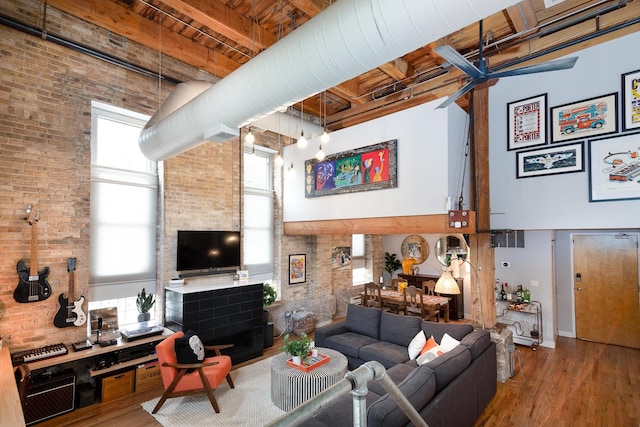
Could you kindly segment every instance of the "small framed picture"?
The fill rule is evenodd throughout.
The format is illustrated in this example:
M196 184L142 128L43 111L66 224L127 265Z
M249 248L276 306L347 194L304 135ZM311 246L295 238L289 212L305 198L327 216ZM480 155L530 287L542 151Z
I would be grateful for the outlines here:
M517 178L522 178L584 171L583 142L560 146L552 146L544 148L532 150L517 152L516 155Z
M590 191L589 198L590 202L609 201L640 199L640 162L637 157L640 144L640 132L629 134L623 134L589 141L589 183Z
M507 105L508 137L508 145L507 150L513 150L547 144L547 133L546 135L547 123L546 117L547 111L547 94L543 94L509 103Z
M626 73L621 76L622 82L621 81L622 103L623 118L622 122L624 131L636 129L640 129L640 69L632 72Z
M289 284L295 284L302 283L306 282L306 254L297 254L295 255L289 255Z
M593 137L618 132L617 105L617 92L599 97L584 100L551 108L551 143L561 143L572 140L589 138Z

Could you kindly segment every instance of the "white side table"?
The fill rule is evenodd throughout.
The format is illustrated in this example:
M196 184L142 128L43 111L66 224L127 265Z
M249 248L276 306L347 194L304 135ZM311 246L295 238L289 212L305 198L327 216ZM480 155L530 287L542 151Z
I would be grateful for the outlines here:
M279 408L285 411L291 410L344 378L347 371L347 358L339 352L326 348L318 348L319 353L330 356L330 361L308 372L304 372L295 368L288 366L286 362L290 357L287 353L281 353L273 358L271 366L271 401Z

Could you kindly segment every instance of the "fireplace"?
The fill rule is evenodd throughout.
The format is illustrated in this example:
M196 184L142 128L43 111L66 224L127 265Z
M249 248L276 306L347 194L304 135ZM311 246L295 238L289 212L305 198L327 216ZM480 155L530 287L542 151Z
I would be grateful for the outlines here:
M165 326L174 331L186 331L191 330L197 333L205 345L220 344L234 344L232 348L224 350L223 353L230 356L234 365L262 355L263 343L263 324L262 315L263 287L261 283L252 285L236 286L226 288L187 293L167 288L165 300Z

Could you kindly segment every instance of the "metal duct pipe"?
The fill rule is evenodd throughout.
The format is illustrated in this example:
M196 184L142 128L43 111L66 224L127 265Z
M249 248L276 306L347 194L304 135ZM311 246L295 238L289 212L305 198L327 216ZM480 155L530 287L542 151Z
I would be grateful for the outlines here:
M271 113L334 86L399 57L514 4L516 0L360 0L341 0L328 7L315 17L198 96L163 120L143 130L138 141L145 156L155 160L164 160L211 139L227 136L226 130L239 128Z

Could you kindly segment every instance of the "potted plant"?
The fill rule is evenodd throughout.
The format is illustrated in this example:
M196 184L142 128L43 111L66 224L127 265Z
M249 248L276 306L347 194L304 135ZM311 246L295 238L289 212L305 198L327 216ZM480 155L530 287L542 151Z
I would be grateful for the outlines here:
M149 321L150 317L149 311L153 306L155 302L154 294L147 294L144 287L137 296L136 305L139 313L138 318L138 322L144 322Z
M265 308L271 305L276 301L277 295L277 291L272 285L270 281L266 281L263 285L263 323L266 324L268 323L268 319L269 313Z
M389 273L391 279L392 277L394 272L400 268L402 267L402 263L398 259L396 254L392 254L388 252L385 252L385 265L384 269Z
M311 349L311 345L312 341L306 334L307 333L302 333L299 339L295 340L289 340L289 334L284 335L284 345L281 349L293 357L293 363L299 365L306 360L308 356Z

